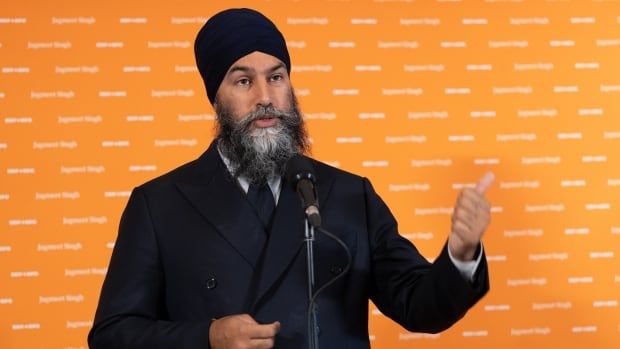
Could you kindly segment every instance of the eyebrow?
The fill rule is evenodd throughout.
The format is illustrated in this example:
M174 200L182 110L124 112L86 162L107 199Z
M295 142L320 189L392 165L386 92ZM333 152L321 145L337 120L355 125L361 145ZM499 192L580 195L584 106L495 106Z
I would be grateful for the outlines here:
M246 73L254 72L256 70L247 66L234 66L229 70L228 74L231 74L235 72L240 71ZM278 70L278 69L285 68L285 66L283 63L279 62L267 70L267 73L272 73Z

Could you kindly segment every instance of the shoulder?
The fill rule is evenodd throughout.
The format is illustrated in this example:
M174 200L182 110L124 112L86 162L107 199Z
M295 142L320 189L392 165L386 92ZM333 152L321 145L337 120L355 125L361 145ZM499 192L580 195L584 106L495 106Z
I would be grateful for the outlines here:
M324 162L311 158L309 158L311 161L319 179L324 176L335 180L342 181L360 182L368 179L348 171L333 166Z
M147 192L156 192L171 188L180 183L194 185L206 185L217 171L221 170L224 166L217 152L210 148L198 158L185 163L173 169L137 186L137 189Z
M359 175L333 166L315 159L311 159L313 165L316 172L316 175L319 187L335 188L339 192L343 192L351 194L355 193L359 194L366 193L374 193L374 189L368 178Z

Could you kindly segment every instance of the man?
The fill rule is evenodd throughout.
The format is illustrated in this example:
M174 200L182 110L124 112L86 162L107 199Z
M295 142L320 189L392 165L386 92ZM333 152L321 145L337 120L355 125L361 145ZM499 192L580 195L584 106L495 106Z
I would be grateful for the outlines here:
M92 348L307 348L307 311L306 254L303 245L303 212L299 198L283 175L288 159L308 149L308 142L289 76L291 65L283 36L269 19L250 9L230 9L214 15L201 30L195 41L196 62L217 115L218 135L207 151L198 159L134 189L122 217L118 236L88 342ZM489 174L473 189L464 190L457 200L447 245L433 264L428 263L409 241L398 235L396 221L368 180L310 159L315 170L323 226L343 240L352 254L350 270L318 297L318 340L322 348L369 348L367 316L369 298L386 315L411 331L436 332L447 329L488 291L488 276L480 239L489 222L490 209L483 195L493 179ZM318 233L315 245L316 289L345 269L348 259L337 244Z

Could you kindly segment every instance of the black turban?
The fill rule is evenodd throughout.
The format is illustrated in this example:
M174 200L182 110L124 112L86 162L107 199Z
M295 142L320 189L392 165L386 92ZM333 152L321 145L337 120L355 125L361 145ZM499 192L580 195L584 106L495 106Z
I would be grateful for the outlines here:
M210 102L214 103L217 91L229 68L237 60L253 52L258 51L274 56L283 62L290 74L290 59L283 35L271 21L261 13L251 9L241 8L243 9L230 9L217 13L208 20L198 33L194 45L194 49L197 67L203 79Z

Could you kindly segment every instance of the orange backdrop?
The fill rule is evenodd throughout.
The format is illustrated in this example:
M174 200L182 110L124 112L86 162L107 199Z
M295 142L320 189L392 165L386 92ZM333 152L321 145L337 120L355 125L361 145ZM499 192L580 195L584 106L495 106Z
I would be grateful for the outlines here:
M292 78L312 137L314 157L344 169L368 176L399 219L401 230L430 260L438 253L448 233L451 209L460 188L471 186L484 171L493 170L498 179L488 195L493 204L493 221L484 241L490 264L491 292L456 326L438 335L410 334L371 307L370 330L373 348L617 348L620 344L620 215L620 1L439 0L435 1L142 1L29 1L5 3L0 14L0 348L84 348L115 237L119 216L133 187L200 155L213 138L213 114L194 64L192 42L202 23L213 13L228 6L257 8L273 19L286 36L293 63Z

